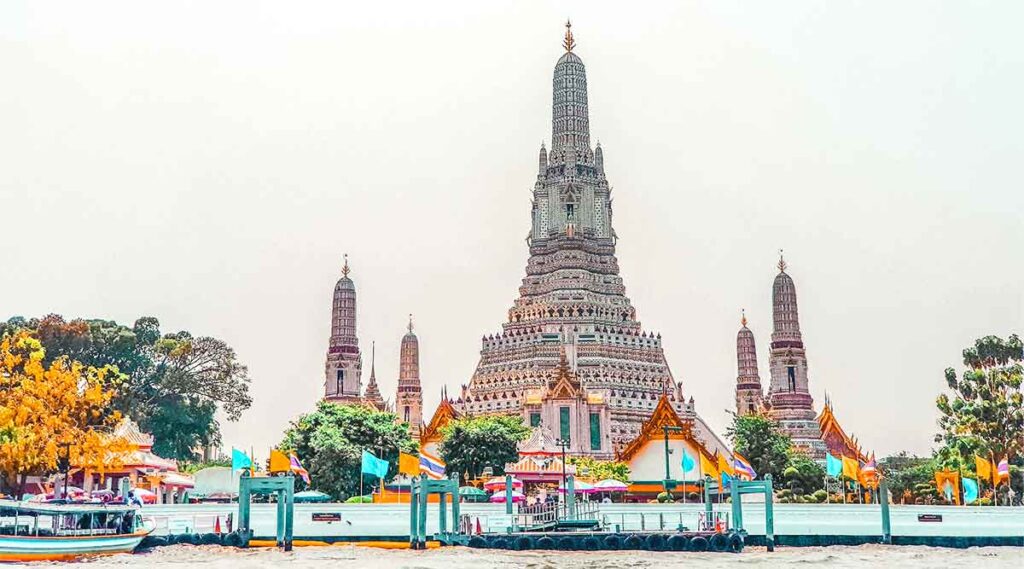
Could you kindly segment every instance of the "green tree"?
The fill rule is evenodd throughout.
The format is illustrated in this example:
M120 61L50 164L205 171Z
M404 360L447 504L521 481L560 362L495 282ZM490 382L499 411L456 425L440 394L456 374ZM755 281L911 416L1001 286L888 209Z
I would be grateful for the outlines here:
M468 417L455 420L442 429L442 441L439 447L440 454L445 461L449 472L456 472L462 477L474 478L481 475L485 467L491 467L495 474L502 474L506 464L514 462L518 459L518 444L528 437L530 430L523 423L520 416L487 416L485 417Z
M798 496L813 495L817 491L823 489L825 472L821 465L799 452L790 452L789 461L780 478L784 487L790 490L793 495Z
M934 483L934 474L940 467L935 458L913 456L901 451L899 454L883 458L878 461L878 466L885 478L889 491L895 502L910 504L932 504L939 498Z
M569 464L576 466L578 476L584 469L589 473L589 477L595 480L613 479L623 482L629 482L630 470L628 464L624 462L597 460L593 458L584 456L578 457L570 457L568 460Z
M286 431L279 448L286 451L295 451L309 471L312 488L325 492L340 501L359 493L361 476L360 472L362 451L367 450L391 464L386 481L396 475L399 452L415 453L418 447L410 436L407 424L398 422L395 414L376 411L365 406L345 405L321 401L314 412L300 416ZM369 485L378 483L371 476L364 481Z
M93 366L112 365L119 375L118 388L113 402L114 408L133 419L154 436L154 450L165 457L188 461L197 458L197 447L220 442L220 433L217 416L220 411L230 420L236 420L251 404L247 368L239 362L234 350L223 341L209 337L193 337L188 331L162 335L156 317L141 317L130 328L109 320L66 320L58 315L52 314L40 319L13 318L0 325L0 334L23 328L33 331L47 347L47 363L63 356Z
M733 423L727 430L726 435L733 443L735 450L744 456L751 464L760 477L770 473L777 480L791 463L790 452L792 445L790 438L781 432L777 423L764 415L759 414L740 416L733 413Z
M951 394L941 393L936 401L940 414L938 424L941 430L935 440L953 448L942 457L947 460L969 460L972 453L979 452L997 457L1009 456L1011 460L1024 452L1024 395L1021 390L1024 373L1024 344L1015 333L1005 340L996 336L989 336L976 340L975 345L963 350L963 363L966 369L959 378L953 368L945 369L945 377Z

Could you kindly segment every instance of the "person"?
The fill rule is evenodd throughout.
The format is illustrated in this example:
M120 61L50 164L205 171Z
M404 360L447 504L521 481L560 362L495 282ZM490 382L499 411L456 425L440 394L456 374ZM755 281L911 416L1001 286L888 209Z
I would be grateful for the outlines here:
M136 505L142 508L143 504L142 499L136 495L134 491L129 491L128 496L128 505Z

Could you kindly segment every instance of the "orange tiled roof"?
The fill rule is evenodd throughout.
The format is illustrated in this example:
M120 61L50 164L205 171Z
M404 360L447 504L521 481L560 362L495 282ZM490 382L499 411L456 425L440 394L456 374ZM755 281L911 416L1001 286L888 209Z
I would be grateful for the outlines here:
M649 441L663 439L664 435L663 427L678 427L681 431L669 434L670 438L681 438L691 443L710 460L714 460L715 456L709 452L702 442L695 438L693 431L693 421L681 418L672 406L667 396L663 394L652 414L643 424L640 432L636 438L625 446L619 454L619 460L630 461Z

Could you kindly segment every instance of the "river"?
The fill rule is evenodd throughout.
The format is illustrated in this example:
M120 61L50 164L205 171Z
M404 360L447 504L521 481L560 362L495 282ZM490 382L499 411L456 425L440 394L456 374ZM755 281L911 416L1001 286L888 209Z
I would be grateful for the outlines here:
M502 568L557 569L635 569L677 567L762 567L824 565L833 568L891 567L933 569L937 567L982 567L989 569L1004 567L1024 568L1024 549L1012 547L988 547L959 550L912 546L891 546L869 545L854 547L779 548L770 554L763 548L750 547L740 554L624 551L620 552L521 552L451 548L424 551L386 550L355 546L301 547L287 553L274 549L256 549L240 550L210 546L177 545L155 549L147 553L99 558L85 564L91 569L134 566L183 568L201 565L205 569L265 569L285 564L298 569L343 564L352 568L479 569Z

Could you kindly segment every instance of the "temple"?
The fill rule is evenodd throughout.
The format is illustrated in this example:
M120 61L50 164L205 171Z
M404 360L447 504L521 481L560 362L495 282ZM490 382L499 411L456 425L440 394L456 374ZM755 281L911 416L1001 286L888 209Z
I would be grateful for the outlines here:
M329 401L340 403L361 403L361 369L362 361L356 331L356 292L354 283L349 277L350 270L346 254L341 278L337 281L333 296L331 331L325 366L324 398Z
M780 252L779 272L774 281L772 297L773 305L773 332L771 336L769 404L769 416L780 424L780 429L792 439L794 446L816 459L824 460L825 446L821 440L822 434L813 405L813 400L809 392L807 359L800 328L794 280L786 273L787 265Z
M678 414L693 420L694 434L706 440L716 437L684 399L681 384L675 381L664 354L660 335L644 330L626 294L615 253L617 238L613 225L611 186L605 174L604 149L591 146L586 72L581 58L576 54L571 26L567 23L563 54L554 67L551 148L540 147L537 177L532 190L526 274L500 332L484 336L477 368L452 405L461 414L524 414L530 422L538 421L554 435L568 435L575 451L604 457L634 440L660 400L664 397Z
M868 461L868 457L854 436L847 435L835 416L833 406L826 393L825 404L817 419L821 434L821 439L826 448L827 452L836 457L844 457L856 458L862 462Z
M737 362L738 372L735 390L736 414L741 416L761 413L763 406L763 394L758 369L755 340L752 332L747 326L747 319L744 311L741 320L741 328L737 335Z
M395 405L395 410L400 420L408 424L413 438L418 437L423 427L422 398L422 391L419 373L419 348L418 339L413 330L412 317L410 313L407 333L402 337L400 352L400 368Z

